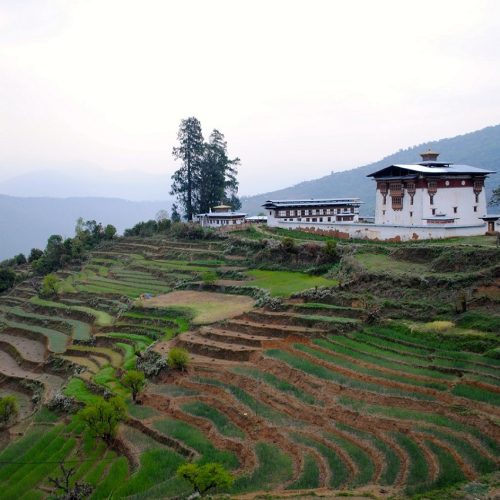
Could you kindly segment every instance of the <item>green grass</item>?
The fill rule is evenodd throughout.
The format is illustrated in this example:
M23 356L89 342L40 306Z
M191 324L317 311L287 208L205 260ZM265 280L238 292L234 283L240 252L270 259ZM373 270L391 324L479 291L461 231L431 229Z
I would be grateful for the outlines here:
M159 431L183 442L194 449L199 452L201 456L200 463L218 462L228 468L232 469L238 467L238 459L232 452L219 450L215 448L206 436L198 429L184 422L173 419L165 419L163 420L155 421L153 425Z
M305 403L313 405L318 404L313 396L284 380L270 373L267 373L254 368L241 367L237 367L232 369L236 373L251 377L257 380L261 380L272 386L280 391L291 395Z
M358 473L350 482L351 486L359 486L370 483L375 471L375 467L373 462L369 455L360 447L349 440L340 436L332 434L326 434L326 437L336 443L349 454L358 467Z
M337 427L342 430L351 433L365 441L371 442L383 455L382 461L384 466L384 469L379 481L384 485L390 485L394 483L400 470L400 458L394 451L392 447L371 433L354 428L350 426L338 423Z
M39 423L53 423L59 420L59 416L55 413L50 410L47 407L43 406L36 413L34 418L34 422Z
M304 309L323 310L326 312L330 311L341 312L345 312L347 313L358 310L355 308L347 307L322 303L308 302L304 303L295 304L294 307L300 309Z
M500 406L500 394L480 388L469 385L463 384L456 384L452 390L452 394L477 401L486 403L497 406Z
M140 467L122 486L117 488L115 495L118 498L128 497L132 495L144 493L158 484L166 481L175 477L177 468L184 462L183 458L172 450L162 449L155 449L147 451L140 456ZM186 490L190 487L183 482Z
M457 326L464 328L496 333L500 332L500 316L489 313L488 314L480 312L469 311L461 315L456 322Z
M415 485L426 484L428 483L428 475L429 471L426 459L421 449L414 441L404 434L398 433L393 433L392 435L401 447L408 453L409 459L409 470L407 480L407 485L410 487Z
M119 457L112 463L107 472L106 476L103 480L98 482L98 485L90 498L97 500L112 498L117 489L126 482L129 471L128 463L126 457Z
M60 425L53 427L48 432L45 427L40 433L38 430L32 431L24 438L10 446L0 455L0 461L18 462L3 465L0 469L0 484L3 498L18 498L27 493L51 473L58 468L58 462L66 457L75 446L76 440L72 437L66 437L62 435L75 429L75 423L73 422L68 425Z
M338 488L347 483L349 474L349 471L345 463L333 449L319 442L298 434L293 433L292 436L294 440L298 442L314 448L322 455L324 456L328 463L331 474L330 487L334 488Z
M277 425L291 425L300 426L301 422L293 419L287 415L276 410L270 406L256 399L245 390L238 386L223 383L213 379L198 377L198 381L206 384L213 385L226 389L230 393L243 404L248 407L250 411L263 418Z
M411 420L440 427L448 428L452 430L469 434L477 438L482 444L486 448L494 455L500 454L500 444L495 440L482 433L477 428L469 426L451 418L432 412L427 413L420 411L403 408L367 404L363 401L357 400L343 396L338 398L338 403L349 407L359 412L393 418L397 420Z
M403 372L401 375L388 373L374 368L367 368L362 366L356 362L357 357L355 353L347 354L352 357L352 361L343 359L343 358L334 354L334 349L342 352L342 348L338 349L331 343L319 339L313 342L322 347L332 350L332 354L328 354L310 347L295 343L294 348L301 351L328 362L351 370L357 373L361 373L388 380L401 382L410 385L429 387L440 390L446 390L447 386L443 384L439 384L434 382L423 382L419 380L415 380L412 376ZM391 367L391 368L398 372L398 367ZM378 363L384 366L385 363ZM386 365L390 365L389 361Z
M244 438L245 434L236 426L222 413L216 409L200 401L195 401L197 402L185 403L182 407L183 410L194 415L210 420L221 434L229 437Z
M294 229L274 228L271 229L266 227L267 228L262 228L265 232L265 237L268 237L267 234L274 235L281 237L286 237L299 240L327 241L334 239L330 236L325 236L313 233L311 233Z
M412 360L387 351L382 351L370 345L343 337L330 337L328 341L323 339L317 339L312 342L319 346L332 351L332 356L334 352L353 358L352 364L357 360L362 360L375 365L393 370L401 373L401 376L389 375L379 372L377 376L387 378L392 378L409 384L422 385L436 389L442 390L446 390L447 385L438 383L441 380L453 380L455 376L428 369L424 366L420 367L416 366L409 366ZM422 382L414 379L411 375L420 375L437 379L436 382ZM335 358L337 363L342 364L339 358ZM357 365L361 371L363 369Z
M394 355L395 359L407 360L411 358L413 362L420 365L430 363L440 366L458 368L465 368L477 371L484 376L497 374L500 367L500 361L488 358L482 355L469 352L446 350L443 345L449 343L444 339L436 339L432 336L423 336L401 326L391 327L370 327L363 333L356 333L356 339L379 350L379 354L384 355L383 350L396 350L398 354L391 352L390 357ZM402 345L397 341L411 342L416 345ZM447 350L451 346L447 345Z
M98 326L110 326L113 322L113 317L109 314L103 311L97 310L86 306L72 305L71 306L63 303L45 300L41 299L37 296L33 296L30 300L33 304L47 307L63 309L73 311L78 311L86 313L94 317L95 321Z
M407 492L412 494L422 492L431 489L440 489L465 480L466 478L464 474L450 453L434 443L429 441L430 442L425 442L433 454L437 457L439 464L439 474L435 481L431 483L425 483L415 487L411 487L407 488Z
M127 401L127 406L129 414L133 417L141 420L146 419L160 415L158 411L153 408L146 406L135 404L131 401Z
M78 378L74 377L69 380L66 387L63 392L67 396L73 397L77 400L82 402L86 404L88 403L92 403L98 400L99 396L91 392L87 387L84 381Z
M303 290L316 287L327 286L335 286L338 282L334 280L327 279L321 276L313 276L298 272L280 271L254 270L250 270L246 273L253 279L248 282L250 286L254 286L269 290L271 295L284 297Z
M233 485L232 492L237 493L241 493L249 491L262 490L268 491L291 479L293 474L291 458L283 453L278 447L269 443L260 442L255 445L255 450L257 454L259 462L258 468L249 476L239 477Z
M458 437L448 433L441 429L431 429L427 427L421 427L417 430L431 434L437 437L444 442L448 444L455 450L470 464L472 464L477 471L481 474L492 472L496 469L496 465L473 446L459 436Z
M286 489L302 489L317 488L319 485L319 470L318 465L313 455L307 453L304 458L304 467L302 472L299 478L293 483Z
M385 387L375 383L366 382L362 382L316 364L308 360L278 349L271 349L264 352L268 356L280 360L299 370L322 379L331 381L356 389L370 391L381 394L409 397L420 399L434 399L427 395L418 393Z
M355 257L368 271L380 273L381 272L392 274L408 274L421 276L422 275L430 272L428 265L417 262L395 259L388 255L379 253L358 253Z
M131 370L135 369L136 365L136 356L134 347L128 344L124 343L116 342L118 343L114 344L122 350L124 354L123 365L123 369L127 370Z

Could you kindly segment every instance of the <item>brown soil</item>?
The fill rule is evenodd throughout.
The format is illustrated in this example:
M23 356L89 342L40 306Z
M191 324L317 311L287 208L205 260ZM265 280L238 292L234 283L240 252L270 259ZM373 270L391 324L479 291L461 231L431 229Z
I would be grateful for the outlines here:
M45 401L49 400L62 386L65 381L60 377L46 373L37 373L26 370L19 366L15 359L11 357L8 353L0 350L0 375L6 376L7 378L33 380L37 381L43 384L45 388L44 399Z

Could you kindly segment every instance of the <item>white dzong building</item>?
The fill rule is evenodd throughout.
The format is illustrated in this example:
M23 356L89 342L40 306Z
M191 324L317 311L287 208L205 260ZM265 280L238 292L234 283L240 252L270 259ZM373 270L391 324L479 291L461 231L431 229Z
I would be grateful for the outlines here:
M439 153L429 150L421 154L422 161L415 164L393 164L369 175L376 180L375 224L405 226L428 226L437 225L460 226L483 226L483 221L479 219L487 213L487 207L484 183L487 175L494 172L473 166L438 161Z

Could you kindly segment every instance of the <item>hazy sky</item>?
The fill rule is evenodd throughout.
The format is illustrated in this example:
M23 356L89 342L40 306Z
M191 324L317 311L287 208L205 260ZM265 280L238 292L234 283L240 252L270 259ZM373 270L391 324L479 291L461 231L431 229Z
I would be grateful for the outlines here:
M50 165L69 171L89 164L112 170L142 170L146 172L172 172L176 168L171 155L180 119L194 115L200 119L207 137L214 126L226 135L231 153L243 159L239 177L242 195L267 191L373 161L402 147L467 132L500 122L500 1L304 0L227 0L175 1L163 0L0 0L0 180Z

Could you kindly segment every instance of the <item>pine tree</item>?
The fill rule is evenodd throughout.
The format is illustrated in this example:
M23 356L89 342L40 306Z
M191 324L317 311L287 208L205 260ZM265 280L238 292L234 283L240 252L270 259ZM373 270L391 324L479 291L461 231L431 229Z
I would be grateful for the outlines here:
M232 207L235 200L238 187L238 183L236 178L237 168L240 162L239 158L229 159L227 151L227 143L222 133L215 129L210 134L209 142L204 144L204 153L200 173L200 183L199 204L201 213L208 212L210 208L221 203L230 204Z
M178 134L179 146L173 149L174 158L182 160L182 166L174 173L171 194L176 195L188 221L192 220L194 214L208 212L212 207L221 203L228 204L236 210L242 205L237 197L238 186L237 176L237 168L240 162L239 158L229 159L227 151L227 143L222 133L217 130L213 130L207 143L204 142L200 122L194 117L182 120ZM175 216L172 212L172 222Z
M198 200L200 181L200 171L204 150L204 142L200 123L198 119L193 117L182 120L178 134L179 146L173 148L173 155L175 159L181 160L182 165L172 176L173 183L171 189L171 194L177 196L185 212L187 220L191 221L194 215L199 209L199 204Z

